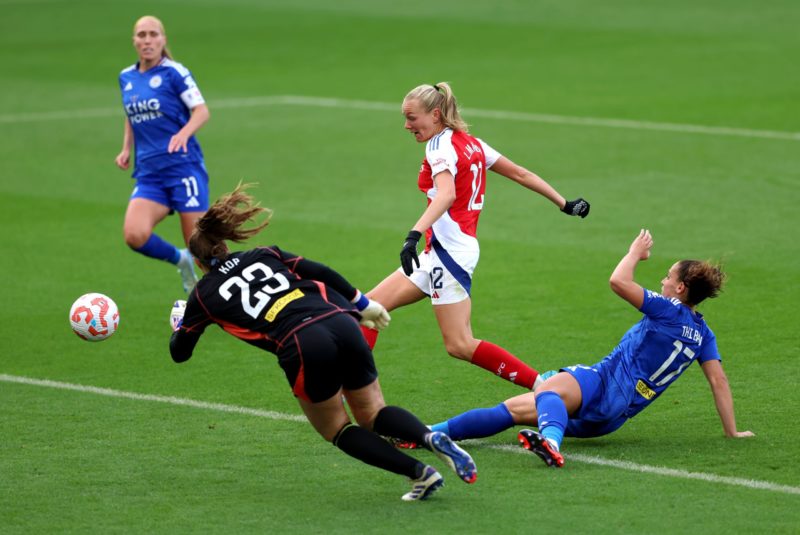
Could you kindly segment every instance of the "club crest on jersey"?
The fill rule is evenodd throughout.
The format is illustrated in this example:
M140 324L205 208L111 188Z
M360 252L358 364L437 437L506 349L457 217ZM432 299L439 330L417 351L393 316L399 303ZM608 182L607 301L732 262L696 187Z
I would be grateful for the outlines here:
M149 81L149 83L150 87L154 89L158 88L162 84L162 80L161 76L157 75L154 75Z

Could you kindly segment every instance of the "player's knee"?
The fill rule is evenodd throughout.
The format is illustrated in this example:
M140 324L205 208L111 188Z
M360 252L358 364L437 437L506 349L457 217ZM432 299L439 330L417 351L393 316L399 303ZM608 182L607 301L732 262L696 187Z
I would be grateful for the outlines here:
M445 340L445 348L448 354L453 357L462 360L471 360L474 349L471 344L467 343L466 341L456 340Z
M125 242L131 249L138 249L144 246L150 236L151 232L144 229L130 228L126 227L123 232Z
M374 422L377 415L377 411L367 414L359 414L354 416L358 425L368 430L372 431L374 427Z

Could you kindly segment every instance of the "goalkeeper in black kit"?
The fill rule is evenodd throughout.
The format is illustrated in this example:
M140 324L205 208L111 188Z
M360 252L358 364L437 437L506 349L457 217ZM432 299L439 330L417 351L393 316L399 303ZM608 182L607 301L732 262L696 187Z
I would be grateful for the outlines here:
M173 360L180 363L190 359L199 339L207 326L214 323L237 338L276 355L292 390L308 420L321 436L352 457L382 469L406 476L412 480L412 489L401 497L405 502L425 499L443 485L443 478L437 470L398 450L380 436L422 444L437 455L467 483L473 483L478 475L471 456L451 441L445 434L431 431L413 414L403 408L385 405L372 353L361 332L359 324L378 329L386 327L391 319L383 306L369 299L331 268L272 246L231 253L226 241L241 242L256 234L269 224L269 219L246 230L243 225L268 210L257 205L241 184L231 193L220 198L197 222L188 246L204 274L189 296L184 317L171 337L170 350ZM358 425L352 423L345 409L344 397Z

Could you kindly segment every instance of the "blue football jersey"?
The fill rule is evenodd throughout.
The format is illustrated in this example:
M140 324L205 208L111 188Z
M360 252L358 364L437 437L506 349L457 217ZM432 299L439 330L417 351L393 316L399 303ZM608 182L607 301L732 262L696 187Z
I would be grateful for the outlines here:
M640 310L645 315L640 321L627 331L613 352L598 365L613 377L617 392L627 398L627 409L624 416L632 417L656 399L695 360L701 363L711 360L721 360L714 334L704 321L702 314L692 311L677 299L664 297L658 293L644 289L644 301Z
M202 161L203 155L197 140L192 135L187 144L187 154L180 150L171 154L167 152L169 141L190 119L192 109L205 102L189 70L177 62L164 58L160 64L142 73L136 63L120 72L119 81L124 108L134 133L135 155L135 168L133 176L137 178L157 174L159 170L178 164Z

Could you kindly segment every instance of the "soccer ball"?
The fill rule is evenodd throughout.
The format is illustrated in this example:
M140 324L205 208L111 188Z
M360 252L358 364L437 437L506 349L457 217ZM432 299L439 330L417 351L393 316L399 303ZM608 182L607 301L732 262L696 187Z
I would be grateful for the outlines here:
M186 307L186 300L176 300L173 305L170 315L170 324L173 331L177 331L181 324L183 319Z
M96 293L88 293L78 298L73 304L70 311L70 321L73 332L82 339L89 341L102 341L114 334L118 328L119 322L118 308L112 299L102 294Z

